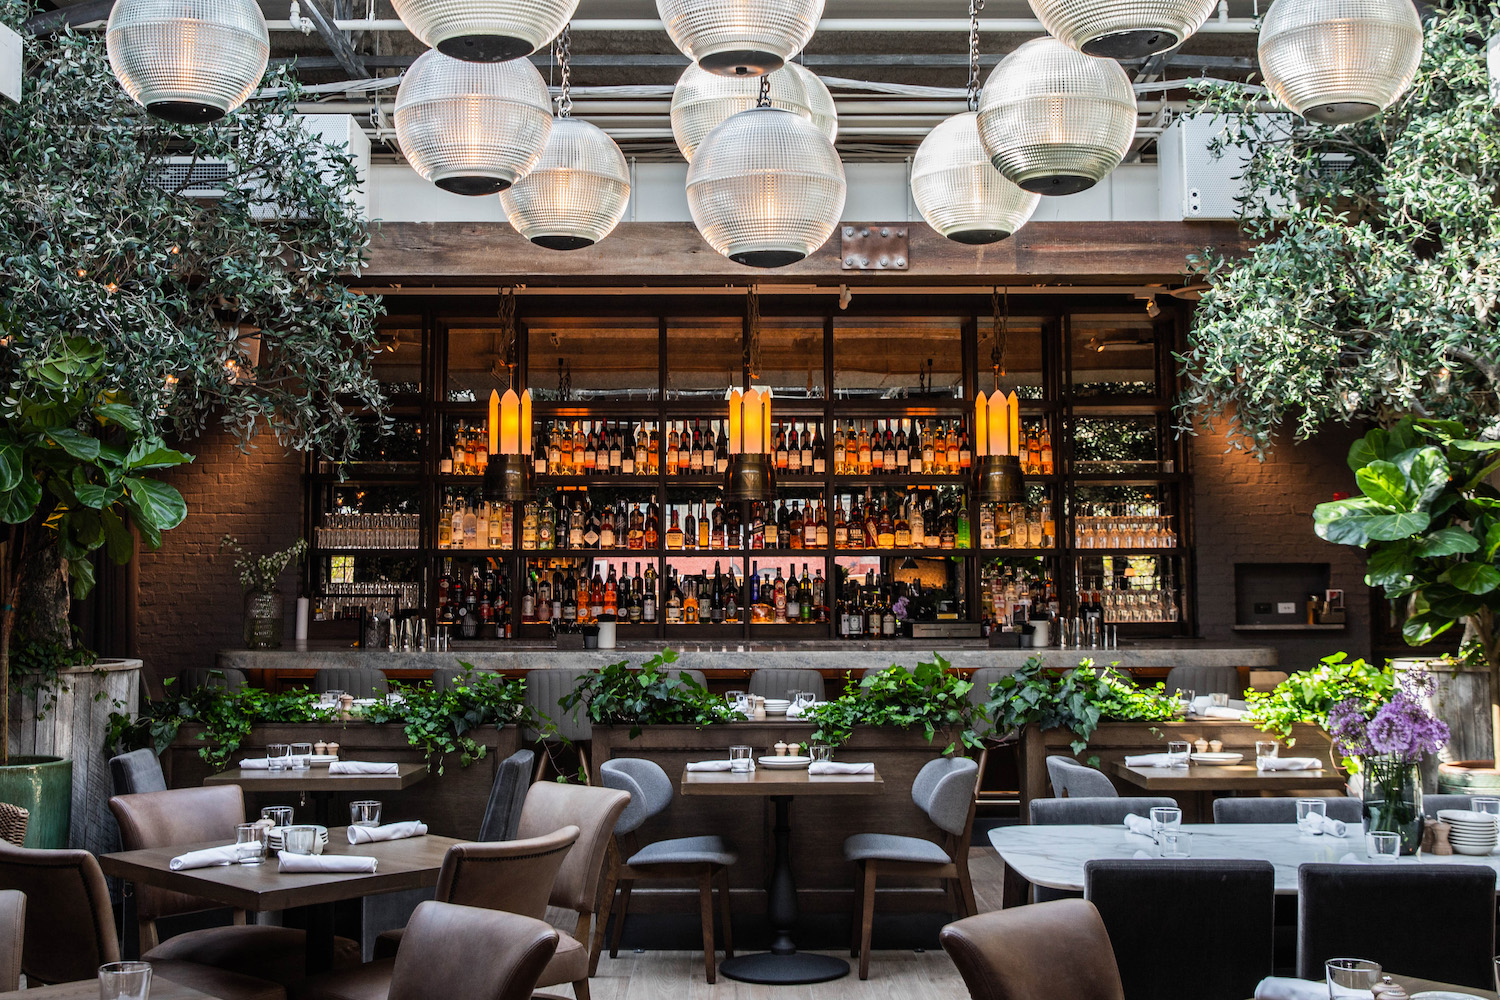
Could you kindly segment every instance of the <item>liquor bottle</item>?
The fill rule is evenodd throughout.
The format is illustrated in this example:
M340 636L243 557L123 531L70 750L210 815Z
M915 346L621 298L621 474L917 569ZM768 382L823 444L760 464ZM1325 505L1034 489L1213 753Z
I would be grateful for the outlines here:
M562 468L562 459L560 445L560 435L556 424L552 424L546 440L546 466L544 471L552 475L560 475Z
M829 546L830 538L829 527L825 504L819 504L813 545L822 550Z
M898 473L904 475L910 474L911 469L910 454L910 447L904 422L898 432L895 443L896 455L896 468Z
M736 504L728 509L726 520L726 549L737 550L743 548L743 540L741 520L741 510L740 505Z
M915 548L924 548L927 544L925 523L920 502L913 498L909 505L909 513L907 518L911 540L911 546Z
M909 455L908 472L912 475L920 475L924 473L923 438L921 421L913 419L908 439Z
M879 526L879 515L878 510L871 497L871 492L867 488L863 521L864 535L862 542L862 547L872 549L878 548Z
M876 547L882 549L890 549L896 546L894 521L890 513L888 505L883 499L880 505L877 533Z
M711 516L710 547L716 550L724 550L726 546L726 534L725 513L721 499L716 501Z
M675 625L682 624L683 618L683 601L682 594L677 584L674 570L667 583L667 594L665 620L667 625Z
M1027 475L1041 475L1043 465L1041 444L1035 423L1029 429L1026 448L1026 459L1025 466Z
M604 586L602 606L602 614L618 615L619 605L618 580L614 566L610 563L609 574Z
M883 437L884 469L887 474L898 474L902 472L897 461L897 452L894 437L891 430L890 422L887 422Z
M871 438L871 474L880 475L886 472L886 455L881 424L877 423Z
M586 427L581 469L584 475L593 475L597 468L598 437L596 428L590 423Z
M964 500L961 495L956 501L957 505L955 532L955 548L966 549L971 548L971 527L969 514Z
M640 550L645 547L645 519L639 503L635 503L631 510L627 535L627 549Z
M701 431L701 421L695 419L690 441L689 460L689 474L697 475L704 472L703 459L703 441Z
M665 459L667 470L667 475L671 476L679 474L679 436L677 428L674 422L669 429L667 440L667 448Z
M833 544L836 549L844 549L849 547L849 528L842 502L837 502L835 509L835 514L833 528Z
M538 505L534 502L527 502L524 507L522 527L522 537L521 546L523 550L536 550L538 542Z
M804 563L802 576L799 587L800 619L805 623L811 622L813 618L813 605L812 580L809 574L808 564Z
M549 498L539 512L537 549L542 550L552 550L556 545L556 510Z
M805 523L798 502L794 501L788 518L787 547L794 550L799 550L804 547L805 537L804 531Z
M577 588L577 582L572 568L570 568L562 590L561 611L561 620L565 623L572 623L577 621L578 617Z
M697 524L691 504L685 507L685 515L683 525L683 538L682 547L689 550L697 548Z
M814 460L811 434L807 425L804 423L800 436L799 444L800 448L800 469L805 475L814 472L813 465Z
M773 587L774 621L782 624L786 623L788 614L788 598L786 585L781 568L777 566Z
M595 563L594 576L589 585L589 613L591 619L595 619L603 613L605 592L605 585L598 563Z
M725 427L726 422L719 422L719 430L715 446L714 457L714 470L721 475L726 471L729 457L728 444L728 439Z
M867 428L862 422L859 426L857 442L857 474L863 476L871 475L873 466L871 444Z
M1041 474L1049 476L1055 473L1053 447L1050 432L1050 427L1044 423L1040 438L1041 468Z
M946 461L948 474L958 474L962 471L961 452L958 429L956 425L950 428L947 437L948 448Z
M903 503L898 503L894 519L894 544L896 548L908 548L912 546L910 523L907 513L908 505Z
M438 548L447 549L453 547L452 522L452 515L450 510L446 505L441 509L438 525Z
M834 471L836 475L847 475L844 431L841 426L835 421L835 433L833 437L833 453Z
M826 583L822 575L821 567L814 570L815 574L811 582L812 602L818 610L818 618L820 622L826 622L827 616Z
M956 532L957 528L956 517L951 508L945 506L940 513L938 521L939 529L939 548L944 549L954 549L956 545Z
M725 586L724 605L724 619L726 623L737 623L741 621L739 607L740 591L735 567L732 563Z
M797 623L801 616L801 605L798 581L793 568L781 591L784 597L778 610L778 621L784 620L790 623ZM780 581L780 571L778 567L778 584Z
M608 459L608 468L610 473L616 475L622 474L622 468L624 453L620 430L617 423L610 432Z
M724 590L721 564L717 561L715 562L714 579L710 602L710 621L714 624L723 624L725 620Z
M822 433L822 425L821 420L816 426L815 435L812 442L812 474L820 477L826 475L827 469L827 452L825 443Z
M653 551L658 547L660 541L659 522L654 503L647 513L644 532L644 548Z
M648 475L650 447L646 426L643 422L637 426L633 445L630 469L624 474L643 475Z
M777 431L773 433L775 447L772 458L775 470L779 473L787 473L789 466L789 457L784 429L779 427Z
M653 624L657 621L657 579L654 565L648 565L643 581L642 594L642 622Z
M700 606L697 590L697 581L692 578L687 578L682 581L683 590L682 609L682 616L683 624L690 625L696 625L701 623Z
M750 589L749 594L749 599L752 606L760 602L760 576L758 568L758 562L753 561L751 574L749 584Z
M616 543L615 523L613 513L609 508L605 508L600 520L598 547L603 550L615 549Z
M715 446L715 436L714 427L716 422L711 421L709 427L704 433L701 440L701 448L702 452L700 460L702 467L702 471L706 474L712 473L716 469Z
M996 547L996 532L997 508L1002 505L980 504L979 509L979 548L984 549L992 549Z
M803 532L804 548L814 548L817 544L817 520L811 500L804 515Z
M798 432L795 424L791 424L787 432L786 444L787 452L787 473L793 475L801 475L804 471L803 453L801 449Z
M924 432L922 436L921 455L922 466L920 472L930 475L937 474L935 453L934 438L932 430L924 427Z
M652 423L647 446L646 465L644 474L655 476L659 475L661 462L660 457L661 445L660 434L658 425ZM638 461L637 466L637 474L643 474Z
M707 515L700 504L697 522L697 549L706 550L710 548L711 536L711 526Z
M628 531L628 513L624 501L620 501L613 507L613 526L616 547L625 547Z
M681 425L678 443L678 474L683 475L688 475L690 471L692 444L692 437L684 420Z

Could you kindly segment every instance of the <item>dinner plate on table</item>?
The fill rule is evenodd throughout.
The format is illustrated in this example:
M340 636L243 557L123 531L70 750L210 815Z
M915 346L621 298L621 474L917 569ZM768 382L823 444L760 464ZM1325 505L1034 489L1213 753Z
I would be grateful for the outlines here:
M813 759L807 756L773 756L763 756L759 758L759 764L769 769L782 769L786 770L807 769Z
M1191 762L1207 765L1228 765L1237 764L1243 761L1244 757L1243 753L1227 752L1205 752L1191 754Z
M326 767L339 760L339 756L332 754L314 754L307 757L309 765L315 767Z
M1427 991L1418 993L1412 996L1412 1000L1480 1000L1477 994L1462 993L1447 991Z

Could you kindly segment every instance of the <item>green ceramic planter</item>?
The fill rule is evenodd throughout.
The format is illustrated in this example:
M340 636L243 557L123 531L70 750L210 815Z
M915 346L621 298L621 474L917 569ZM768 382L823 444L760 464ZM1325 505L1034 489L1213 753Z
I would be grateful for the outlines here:
M1444 762L1440 765L1438 778L1439 792L1446 794L1458 794L1474 796L1500 796L1500 769L1496 768L1494 760Z
M62 849L68 847L71 812L72 760L57 757L13 756L7 765L0 767L0 801L26 808L31 813L24 846L30 848Z

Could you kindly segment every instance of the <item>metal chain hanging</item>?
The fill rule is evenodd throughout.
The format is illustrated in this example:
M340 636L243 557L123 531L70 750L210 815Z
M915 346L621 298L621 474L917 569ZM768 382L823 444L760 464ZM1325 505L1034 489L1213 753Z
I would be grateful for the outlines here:
M571 25L565 27L559 35L556 42L556 56L560 70L561 89L558 104L558 115L561 119L570 117L573 106L571 96Z
M981 74L979 44L979 12L984 9L985 0L970 0L969 10L970 26L969 51L970 61L970 70L967 88L967 105L969 111L974 112L978 110L981 85Z
M771 106L770 93L770 78L769 74L763 74L760 79L760 87L757 105L758 108L765 108Z
M993 342L991 357L995 381L995 389L999 391L1001 379L1005 376L1006 339L1008 330L1008 288L1004 289L1003 305L1002 300L1001 289L995 286L992 290Z
M751 382L759 378L761 367L761 311L758 285L751 285L748 289L747 302L749 325L748 338L746 349L746 363Z
M514 388L515 382L517 334L516 313L516 291L514 287L508 287L501 290L498 312L499 326L496 345L497 367L503 365L506 370L507 388Z

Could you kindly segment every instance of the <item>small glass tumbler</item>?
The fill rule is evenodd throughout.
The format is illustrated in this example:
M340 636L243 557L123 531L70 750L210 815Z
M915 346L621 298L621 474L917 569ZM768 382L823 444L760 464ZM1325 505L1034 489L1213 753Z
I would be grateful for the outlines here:
M1324 831L1323 821L1326 816L1326 803L1323 799L1313 798L1298 798L1296 802L1296 812L1298 828L1303 832L1314 835L1322 835Z
M265 827L260 823L236 824L235 831L238 863L244 865L257 865L263 862L266 848Z
M313 743L295 743L290 745L290 766L292 770L310 770L310 758L313 752Z
M98 976L101 1000L148 1000L152 976L152 968L149 962L117 962L101 965L98 970Z
M1265 769L1266 761L1278 758L1279 754L1279 744L1275 741L1256 741L1255 748L1256 764L1258 769Z
M352 826L374 827L380 825L382 802L374 800L361 800L350 803L350 822Z
M1182 859L1191 857L1192 834L1178 829L1164 829L1160 835L1160 857L1166 859Z
M730 690L725 693L725 699L729 706L737 711L745 712L746 700L746 692L742 690Z
M1373 994L1373 988L1379 980L1382 970L1379 964L1368 960L1345 958L1329 959L1325 964L1330 1000L1346 1000L1350 998L1370 998Z
M1177 807L1153 807L1150 812L1150 819L1152 827L1153 835L1159 836L1165 832L1179 831L1182 824L1182 810Z
M1370 861L1381 863L1396 863L1399 857L1400 847L1399 835L1394 832L1371 832L1366 835L1367 857Z
M1168 763L1170 767L1179 768L1188 767L1190 762L1191 744L1186 741L1169 741L1167 747Z
M285 827L294 824L294 811L292 806L268 806L261 809L260 814L261 819L270 821L273 828Z
M290 746L286 744L268 744L266 752L269 770L275 772L285 770L289 765Z
M1182 701L1184 715L1193 715L1193 704L1196 698L1196 692L1192 689L1179 689L1178 693Z
M811 745L807 751L812 762L826 762L832 759L833 751L833 747L825 744Z
M312 855L315 850L317 839L317 828L309 825L299 825L285 828L283 835L283 847L289 854L306 855Z
M1490 797L1474 797L1471 801L1471 807L1472 811L1487 815L1500 826L1500 798Z
M1210 693L1210 706L1218 708L1227 708L1230 700L1228 693Z
M730 746L730 754L731 772L744 773L752 770L752 760L753 748L745 745Z

